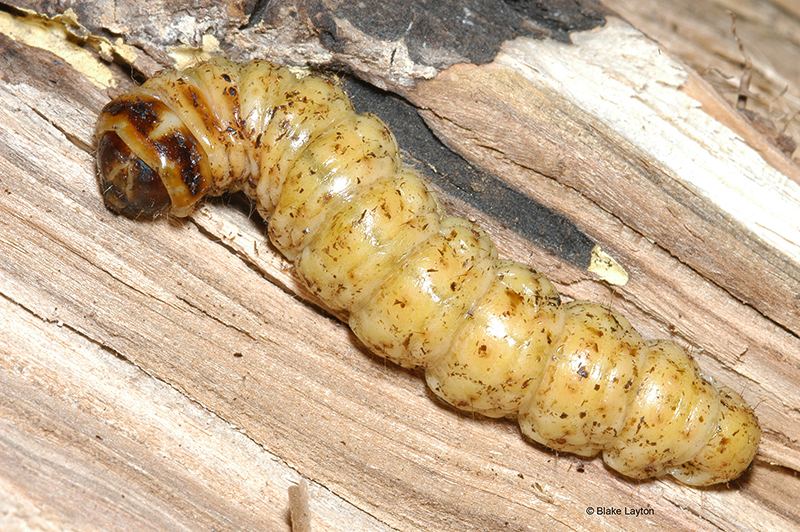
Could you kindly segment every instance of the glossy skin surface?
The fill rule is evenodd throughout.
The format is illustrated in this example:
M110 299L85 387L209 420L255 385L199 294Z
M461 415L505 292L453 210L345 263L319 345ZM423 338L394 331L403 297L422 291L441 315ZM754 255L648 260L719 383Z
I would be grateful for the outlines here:
M111 209L129 216L168 214L186 217L203 196L243 189L268 221L270 240L294 264L303 280L329 307L347 312L351 329L371 350L403 366L424 369L428 384L438 396L458 408L494 417L518 417L523 434L550 448L587 457L601 454L609 467L636 479L670 474L686 484L700 486L726 482L738 477L752 462L761 436L753 410L733 390L710 383L684 348L667 341L646 342L624 317L601 305L580 301L564 304L548 279L526 265L499 259L493 243L481 229L466 220L445 216L433 190L416 174L402 165L394 137L381 120L369 114L356 115L347 96L326 78L299 75L267 62L236 63L216 59L182 72L164 71L131 93L108 104L97 121L98 167L104 199Z

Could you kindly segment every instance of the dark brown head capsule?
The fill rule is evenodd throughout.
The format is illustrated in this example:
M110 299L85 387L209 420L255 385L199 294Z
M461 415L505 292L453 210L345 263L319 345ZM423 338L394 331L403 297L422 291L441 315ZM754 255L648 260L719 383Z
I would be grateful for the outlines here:
M207 159L198 143L172 110L153 96L133 93L122 97L108 104L101 113L96 130L98 141L98 179L107 206L114 211L130 217L152 217L163 212L185 217L207 190Z
M157 171L151 168L139 158L131 152L127 144L112 130L103 134L98 141L97 161L98 177L106 206L112 211L131 217L145 216L152 217L158 214L168 212L172 203L168 193Z

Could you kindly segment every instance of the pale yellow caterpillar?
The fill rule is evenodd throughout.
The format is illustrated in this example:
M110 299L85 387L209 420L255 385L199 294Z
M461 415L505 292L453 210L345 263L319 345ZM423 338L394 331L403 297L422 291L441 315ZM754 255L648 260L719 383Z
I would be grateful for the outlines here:
M266 220L271 241L295 266L301 278L326 305L349 316L349 326L368 348L402 366L424 369L428 384L437 395L456 407L494 417L517 417L524 435L550 448L589 458L600 453L609 467L636 479L670 475L689 485L702 486L734 480L752 463L760 440L760 428L753 411L735 391L710 383L684 348L667 341L645 341L624 317L602 305L579 301L564 304L547 278L524 264L499 259L493 243L480 228L463 219L447 217L428 183L402 164L393 135L378 117L355 113L346 94L324 77L294 75L290 70L262 61L240 65L224 60L214 60L181 72L167 70L104 107L97 124L99 174L103 196L110 209L131 216L169 214L186 217L202 197L240 189L251 197Z

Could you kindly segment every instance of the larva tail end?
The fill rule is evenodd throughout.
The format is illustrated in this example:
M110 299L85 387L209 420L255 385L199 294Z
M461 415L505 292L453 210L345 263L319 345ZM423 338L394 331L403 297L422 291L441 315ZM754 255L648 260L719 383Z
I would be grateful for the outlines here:
M105 203L110 210L129 217L152 217L170 210L172 202L165 186L157 171L151 168L132 152L126 143L114 131L108 131L101 136L98 143L97 156L98 177Z
M720 387L721 413L715 433L708 443L695 458L669 472L678 480L690 486L707 486L729 482L737 478L752 466L760 441L761 429L754 411L739 394L727 387Z

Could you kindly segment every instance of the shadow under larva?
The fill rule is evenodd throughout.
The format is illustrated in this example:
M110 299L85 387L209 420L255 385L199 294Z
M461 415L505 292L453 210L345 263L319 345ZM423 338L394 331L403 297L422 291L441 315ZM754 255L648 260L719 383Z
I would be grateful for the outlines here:
M694 487L722 483L738 477L752 462L760 440L760 427L753 411L735 391L705 379L694 359L681 347L665 340L645 341L624 317L608 307L582 300L563 304L556 290L543 274L524 264L501 259L489 237L473 223L446 215L432 188L415 172L402 164L394 136L377 116L357 113L342 89L324 77L300 75L262 60L239 65L220 58L183 71L167 70L105 106L97 122L99 179L108 208L131 217L164 213L187 217L203 197L244 190L267 221L269 238L294 265L303 281L329 307L346 315L352 331L373 352L406 367L422 368L432 392L454 406L492 417L516 417L525 436L553 449L586 457L598 455L614 470L637 479L668 475Z

